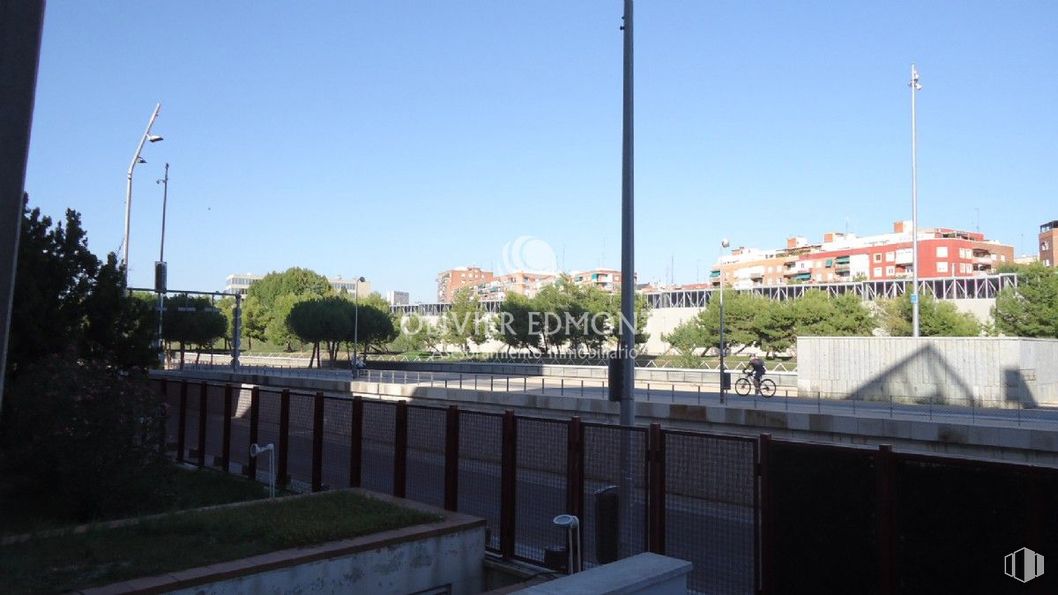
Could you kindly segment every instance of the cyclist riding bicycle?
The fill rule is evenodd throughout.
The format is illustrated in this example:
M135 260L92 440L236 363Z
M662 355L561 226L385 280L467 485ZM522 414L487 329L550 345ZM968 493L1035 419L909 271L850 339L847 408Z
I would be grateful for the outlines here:
M750 359L748 363L752 370L752 375L754 380L754 384L757 394L761 394L761 381L766 372L763 360L758 356L755 355Z

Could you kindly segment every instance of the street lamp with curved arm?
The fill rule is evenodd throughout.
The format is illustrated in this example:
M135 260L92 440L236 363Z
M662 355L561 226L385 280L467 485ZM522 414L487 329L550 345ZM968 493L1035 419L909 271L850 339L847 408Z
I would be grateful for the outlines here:
M123 248L121 263L124 269L126 286L128 282L128 266L130 231L130 223L133 175L136 165L147 162L140 156L145 142L155 143L163 140L161 136L151 134L151 129L160 111L160 102L154 108L146 129L137 146L136 151L130 163L127 173L127 180L124 225Z

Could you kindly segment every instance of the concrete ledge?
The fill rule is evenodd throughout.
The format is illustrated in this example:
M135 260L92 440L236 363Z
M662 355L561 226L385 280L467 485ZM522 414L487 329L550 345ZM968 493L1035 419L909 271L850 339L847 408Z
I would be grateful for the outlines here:
M526 595L608 595L646 593L654 595L682 595L687 593L687 576L693 568L690 562L651 553L643 553L637 555L521 590L515 593Z
M201 567L176 571L156 576L139 578L80 591L85 594L99 595L121 593L166 593L188 590L193 593L202 591L202 587L210 585L206 592L240 592L239 588L232 589L229 585L220 584L272 571L285 570L318 562L330 561L383 549L390 551L402 545L432 538L443 538L468 532L473 532L472 542L480 544L481 554L474 564L480 566L484 555L484 542L485 520L463 514L450 512L420 503L351 487L348 491L403 507L442 516L441 522L413 526L311 546L281 550ZM470 584L471 588L452 592L476 592ZM474 580L480 582L480 568ZM312 498L315 494L295 497Z

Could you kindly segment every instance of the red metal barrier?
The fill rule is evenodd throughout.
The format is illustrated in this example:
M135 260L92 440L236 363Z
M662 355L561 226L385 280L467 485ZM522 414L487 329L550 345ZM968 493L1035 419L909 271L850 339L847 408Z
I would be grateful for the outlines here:
M458 406L451 405L446 409L445 458L444 481L444 506L446 510L453 511L458 510L459 449L459 432L460 426L459 422L460 416Z
M664 436L659 423L652 423L649 428L647 449L648 469L648 493L647 530L648 542L647 547L650 552L661 554L665 554L665 445Z
M324 412L324 396L322 392L317 392L314 399L313 434L312 465L312 492L319 492L322 488L323 437Z
M362 479L362 457L363 435L363 404L362 397L355 395L352 401L350 435L350 458L349 483L350 487L360 487Z
M285 389L281 392L280 403L280 421L279 426L276 481L277 486L284 487L289 483L288 469L289 433L290 411L290 389Z
M395 416L394 452L393 477L393 492L394 496L402 498L406 497L407 467L408 417L408 407L406 401L398 401Z
M177 452L177 461L183 463L185 459L185 444L186 422L187 392L188 384L186 380L181 380L178 421Z
M584 514L584 444L583 427L580 417L574 417L569 420L567 435L567 513L577 516L582 521L582 526L585 521Z
M895 552L894 519L894 475L892 446L887 444L881 444L879 448L877 466L878 512L879 580L879 592L884 595L895 592L894 572Z
M501 477L500 554L505 559L513 558L515 551L516 506L517 476L516 460L517 446L517 419L512 410L507 410L504 415L502 429Z
M260 400L259 388L254 386L251 391L250 418L249 443L251 445L258 442L259 426ZM246 473L250 478L256 480L257 462L257 457L249 457Z
M231 384L225 384L224 391L224 411L222 443L222 468L225 473L229 472L231 448L231 425L233 405L233 388Z
M204 467L206 458L206 445L207 403L208 385L206 381L201 381L200 386L199 411L198 427L197 454L197 463L199 467Z

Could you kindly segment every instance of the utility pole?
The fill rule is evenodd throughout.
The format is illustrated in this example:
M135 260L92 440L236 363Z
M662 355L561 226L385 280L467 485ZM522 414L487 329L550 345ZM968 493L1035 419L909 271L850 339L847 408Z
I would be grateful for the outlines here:
M163 185L163 207L161 225L160 256L155 268L155 288L158 295L158 345L160 362L164 370L165 362L165 357L163 332L164 301L167 282L167 265L164 258L164 251L167 207L167 194L169 175L169 163L165 163L164 177L156 182Z
M621 331L617 356L621 359L620 424L625 427L621 448L621 483L619 492L620 524L620 556L626 557L631 555L633 477L634 462L630 428L635 425L635 333L636 329L634 304L635 294L634 241L634 119L633 0L624 0L623 37L623 120L622 185L622 236Z
M912 329L913 337L918 338L920 334L920 316L918 286L919 266L917 229L918 225L917 167L917 134L916 101L917 92L923 87L919 84L919 76L916 66L912 63L911 70L911 80L909 84L911 89L912 151L912 239L913 258L912 260L913 274L912 294L910 298L912 305Z

